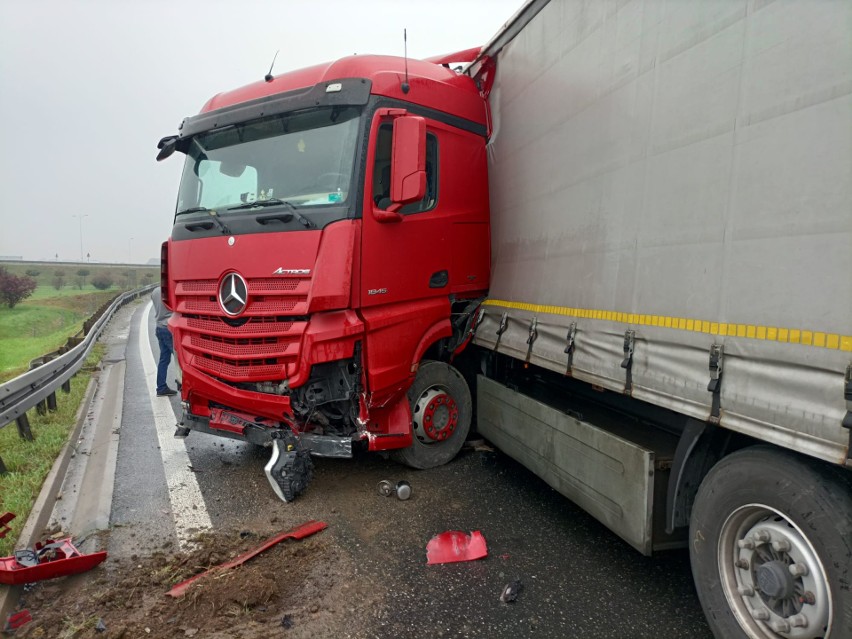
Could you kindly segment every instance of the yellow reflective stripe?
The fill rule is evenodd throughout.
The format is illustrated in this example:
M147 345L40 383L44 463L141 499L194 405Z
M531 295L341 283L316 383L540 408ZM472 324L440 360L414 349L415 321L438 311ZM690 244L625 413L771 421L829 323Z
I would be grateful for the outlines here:
M848 352L852 352L852 335L841 335L809 330L746 324L715 322L691 318L680 318L667 316L629 313L600 309L586 309L548 305L542 305L493 299L487 299L483 305L521 310L537 313L571 316L579 318L601 320L623 323L662 327L721 336L732 336L777 342L799 344Z

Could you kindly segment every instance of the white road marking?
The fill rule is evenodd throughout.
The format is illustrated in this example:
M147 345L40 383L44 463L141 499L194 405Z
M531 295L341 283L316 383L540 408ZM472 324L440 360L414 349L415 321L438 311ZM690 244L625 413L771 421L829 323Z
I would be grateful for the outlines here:
M190 469L190 462L184 440L173 438L176 421L169 398L156 397L156 381L157 365L150 347L147 330L153 305L149 302L142 316L139 338L139 345L145 380L145 390L149 395L162 457L176 531L181 548L188 546L192 537L202 530L210 529L212 524L195 475Z

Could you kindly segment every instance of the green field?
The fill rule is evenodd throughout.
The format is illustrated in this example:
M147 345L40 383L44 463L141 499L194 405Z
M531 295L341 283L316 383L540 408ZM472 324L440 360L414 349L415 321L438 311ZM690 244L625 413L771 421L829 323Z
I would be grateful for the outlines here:
M72 293L63 291L53 296L47 291L38 289L33 297L19 304L14 308L0 307L0 382L6 381L26 371L31 360L47 353L54 351L65 343L69 337L79 332L85 319L95 313L101 305L116 295L117 290L98 291L91 289Z
M140 267L69 264L57 264L4 262L0 265L16 275L38 272L35 276L38 286L32 296L11 309L0 305L0 383L11 379L27 370L31 360L53 351L65 344L68 338L81 330L83 322L97 311L100 306L123 290L154 282L160 276L158 267ZM102 291L92 286L91 279L100 274L108 274L115 282L112 287Z

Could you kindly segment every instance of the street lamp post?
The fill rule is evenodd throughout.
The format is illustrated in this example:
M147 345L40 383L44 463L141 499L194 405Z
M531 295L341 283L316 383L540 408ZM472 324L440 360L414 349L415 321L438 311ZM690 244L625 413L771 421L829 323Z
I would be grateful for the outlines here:
M79 229L80 251L80 262L82 263L84 258L83 249L83 236L82 232L83 224L83 218L88 217L88 214L79 215L73 214L72 217L79 219Z

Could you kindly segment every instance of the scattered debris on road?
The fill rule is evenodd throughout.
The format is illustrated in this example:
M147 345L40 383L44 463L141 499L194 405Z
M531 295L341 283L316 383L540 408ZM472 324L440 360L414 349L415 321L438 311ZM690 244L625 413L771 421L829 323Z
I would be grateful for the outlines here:
M410 483L404 480L401 480L394 485L390 480L381 480L378 484L378 494L382 496L387 497L394 495L400 500L407 500L411 497L412 491Z
M293 529L274 536L259 546L227 562L215 566L179 583L170 589L167 594L176 598L183 596L191 584L197 580L215 571L220 571L235 568L286 539L300 540L323 530L327 527L327 523L311 520Z
M382 480L378 483L377 490L379 495L386 497L388 497L392 495L394 491L393 483L389 480Z
M464 442L463 447L464 450L471 450L475 452L495 452L495 449L491 446L483 439L471 439Z
M105 551L89 554L83 554L72 544L72 537L57 540L49 539L43 542L37 542L33 548L16 550L13 555L0 558L0 584L11 585L19 585L81 573L92 569L104 561L108 555ZM2 518L8 523L15 516L7 512Z
M257 522L243 522L251 527L256 538L239 538L240 527L202 533L193 539L194 548L186 551L158 550L150 556L112 556L97 569L77 579L40 582L24 594L23 607L30 610L34 621L15 631L15 639L45 639L49 637L74 637L78 639L119 638L174 639L180 637L241 637L245 639L262 639L282 635L296 639L319 637L368 636L359 633L385 595L382 586L357 575L355 563L330 535L314 535L297 543L280 543L237 568L218 572L193 584L183 598L164 596L170 586L218 563L251 551L262 540L276 536L276 529ZM96 631L97 620L102 619L107 632ZM281 622L288 616L290 628Z
M4 632L9 632L20 628L27 623L32 622L32 617L30 612L28 609L24 609L17 612L10 614L5 625Z
M516 579L512 581L503 588L500 597L500 601L503 603L508 603L515 602L523 589L523 585L521 581Z
M427 565L471 561L486 557L488 553L485 540L480 531L472 531L469 535L461 531L446 531L435 536L427 543Z

